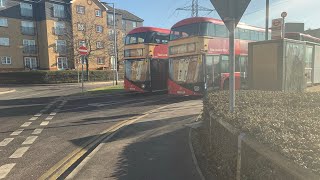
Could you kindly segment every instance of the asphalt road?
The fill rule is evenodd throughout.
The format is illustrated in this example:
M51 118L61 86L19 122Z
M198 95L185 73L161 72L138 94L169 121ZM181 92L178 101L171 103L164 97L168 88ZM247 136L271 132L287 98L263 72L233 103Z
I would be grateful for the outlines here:
M186 145L187 138L186 135L187 131L183 125L188 122L198 113L201 105L200 100L193 100L189 98L168 97L167 95L128 95L121 93L88 97L74 96L67 96L81 91L78 85L45 85L43 86L35 86L15 87L16 92L0 96L0 179L36 179L49 171L53 167L77 148L84 148L86 143L91 140L98 137L102 132L118 123L133 117L139 117L148 111L170 105L170 107L154 113L150 114L128 128L121 130L110 144L117 142L117 139L127 139L137 146L138 152L143 152L142 149L150 149L150 154L156 150L151 151L153 146L135 143L137 140L128 137L135 137L137 133L147 138L149 135L144 133L151 131L163 134L162 138L154 143L159 151L165 146L168 150L160 151L162 155L169 154L173 156L181 151L181 156L177 156L176 160L170 162L169 160L174 158L159 155L159 157L163 157L163 161L153 163L157 164L160 163L158 167L171 167L174 171L174 166L181 165L179 162L186 158L187 167L181 166L178 174L183 174L182 172L187 169L196 177L192 161ZM116 170L122 170L122 165L118 166L110 166L110 173L116 173ZM133 177L139 177L144 166L132 170L136 173ZM104 86L106 84L94 84L86 86L89 89ZM170 134L175 138L170 138L171 146L167 142L165 134ZM121 153L121 145L123 149L123 144L119 142L119 149L114 149L113 153ZM143 164L146 162L137 160L133 163ZM172 177L180 179L184 176L177 175ZM193 105L195 107L188 107L189 100ZM169 172L169 169L163 169L162 173ZM116 179L124 176L118 174ZM76 174L80 179L82 174ZM180 112L180 108L185 109ZM175 147L185 147L180 149ZM106 164L101 164L103 168ZM111 175L106 173L104 176ZM136 156L142 156L140 153ZM82 170L85 172L86 168Z

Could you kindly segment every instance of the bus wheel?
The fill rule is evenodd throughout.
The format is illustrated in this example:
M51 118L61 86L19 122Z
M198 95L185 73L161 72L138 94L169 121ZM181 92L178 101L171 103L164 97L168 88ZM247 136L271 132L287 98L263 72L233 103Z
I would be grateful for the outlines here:
M229 79L227 80L225 80L223 86L223 90L229 90Z

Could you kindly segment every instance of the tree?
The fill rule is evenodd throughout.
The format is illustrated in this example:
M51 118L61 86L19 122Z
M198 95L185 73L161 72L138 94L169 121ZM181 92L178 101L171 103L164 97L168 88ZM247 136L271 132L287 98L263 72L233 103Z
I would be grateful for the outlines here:
M74 57L76 61L77 67L78 67L81 55L79 54L78 49L81 46L86 46L88 50L88 54L85 58L86 62L87 79L89 76L89 67L98 68L102 67L103 68L107 67L106 61L104 61L104 64L98 65L98 58L107 59L107 54L106 47L108 43L107 33L105 31L107 30L105 16L100 17L96 17L96 9L92 8L86 8L85 14L77 13L73 13L73 17L72 24L73 29L68 36L68 38L71 38L69 42L74 43L69 47L74 47Z

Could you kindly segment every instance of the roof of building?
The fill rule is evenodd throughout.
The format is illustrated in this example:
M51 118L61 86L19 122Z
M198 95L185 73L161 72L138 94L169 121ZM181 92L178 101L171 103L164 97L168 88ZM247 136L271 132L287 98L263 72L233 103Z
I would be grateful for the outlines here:
M176 23L176 24L171 27L174 28L175 28L183 26L190 24L204 22L208 22L210 23L224 25L224 24L222 20L206 17L191 17L193 18L188 18L180 21ZM245 24L240 22L238 26L238 27L246 29L256 30L259 31L264 31L264 28L257 27Z
M123 19L135 21L139 22L143 22L144 20L139 17L135 15L130 12L126 11L128 10L118 9L116 7L115 11L117 15L118 14L122 15L122 17ZM108 8L107 12L109 13L113 13L113 8L111 6L104 2L101 2Z
M159 28L153 27L139 27L137 28L136 28L130 31L128 34L132 34L146 32L158 32L166 34L170 34L170 30L168 29Z

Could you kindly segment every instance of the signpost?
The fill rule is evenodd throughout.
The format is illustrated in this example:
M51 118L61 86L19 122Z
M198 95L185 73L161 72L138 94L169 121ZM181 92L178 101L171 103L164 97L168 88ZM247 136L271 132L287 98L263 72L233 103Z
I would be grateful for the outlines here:
M78 51L81 56L80 58L82 66L81 82L82 94L84 91L84 69L85 59L88 54L88 49L84 46L80 46L78 50Z
M229 100L230 112L234 112L235 102L235 48L235 29L240 20L248 6L251 1L252 0L211 0L211 2L218 13L222 20L225 24L229 31L229 70L230 74L229 85L230 98Z
M283 20L282 29L282 37L284 40L285 36L285 31L286 33L285 27L286 29L285 24L285 19L287 16L288 15L287 12L283 12L282 11L281 16Z

